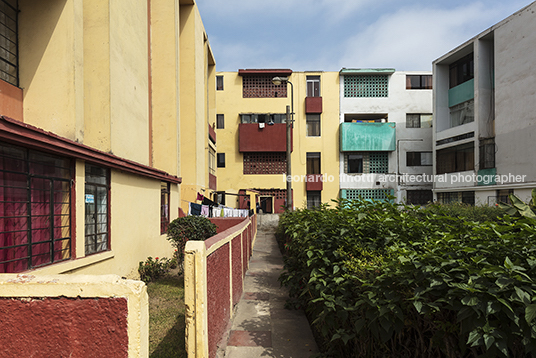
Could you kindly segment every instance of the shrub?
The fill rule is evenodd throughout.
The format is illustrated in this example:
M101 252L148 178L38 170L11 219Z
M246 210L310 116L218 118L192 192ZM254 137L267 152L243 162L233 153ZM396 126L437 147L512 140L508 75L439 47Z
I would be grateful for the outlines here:
M140 279L146 283L151 282L159 278L167 273L172 267L172 260L165 258L160 258L156 257L153 261L153 257L148 257L146 262L140 261L138 270L140 277Z
M182 265L184 257L184 249L187 241L192 240L203 241L215 235L216 233L217 226L204 217L200 216L188 216L175 219L169 225L167 233L167 239L172 242L172 244L176 249L177 260L179 265Z
M447 215L441 206L429 210L382 202L354 201L341 200L337 208L288 212L281 216L279 233L284 235L285 271L279 279L288 287L295 304L304 307L320 340L319 347L332 357L443 357L523 357L536 351L536 273L536 221L525 217L514 218L507 215L500 221L492 214L493 221L478 221L466 214ZM455 207L452 211L471 211L464 207Z

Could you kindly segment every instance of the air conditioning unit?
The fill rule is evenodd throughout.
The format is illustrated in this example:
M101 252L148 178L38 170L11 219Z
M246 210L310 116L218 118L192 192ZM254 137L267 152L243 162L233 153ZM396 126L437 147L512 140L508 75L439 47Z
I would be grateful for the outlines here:
M259 128L262 129L265 127L265 123L259 123Z

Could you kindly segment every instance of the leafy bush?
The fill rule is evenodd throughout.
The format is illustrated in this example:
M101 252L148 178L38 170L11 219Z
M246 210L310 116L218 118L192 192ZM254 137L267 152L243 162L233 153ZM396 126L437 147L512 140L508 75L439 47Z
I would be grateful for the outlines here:
M177 258L179 265L182 265L184 257L184 249L187 241L192 240L203 241L215 235L217 231L217 226L204 217L200 216L188 216L175 219L169 225L167 233L167 239L172 242L173 245L176 249Z
M153 257L148 257L145 262L141 261L139 263L138 271L140 275L140 279L146 283L151 282L159 278L167 273L172 268L173 264L173 259L161 258L156 257L153 261Z
M337 208L323 207L319 210L300 210L284 213L280 219L279 235L285 255L285 270L280 279L289 289L294 305L303 306L311 319L313 328L321 339L321 350L333 357L442 357L502 357L506 356L523 357L536 351L536 284L532 278L536 276L536 229L534 219L506 217L499 221L491 214L495 221L477 221L473 215L450 216L441 208L422 209L383 202L353 201L341 200Z

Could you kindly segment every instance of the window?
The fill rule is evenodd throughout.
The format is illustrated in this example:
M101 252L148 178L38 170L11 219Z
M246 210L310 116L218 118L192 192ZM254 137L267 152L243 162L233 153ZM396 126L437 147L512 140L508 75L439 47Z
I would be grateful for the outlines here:
M432 75L406 75L406 89L432 89Z
M253 152L251 153L244 153L243 164L243 174L285 174L287 169L286 152Z
M221 75L217 76L216 77L216 90L221 91L219 90L224 90L224 77Z
M107 169L88 164L86 164L85 169L85 251L86 255L108 250L109 244L109 170Z
M376 97L388 97L388 76L384 75L344 75L344 97L351 98Z
M453 127L473 122L474 120L474 100L471 100L464 102L454 106L450 107L450 123L451 127Z
M224 129L225 125L224 124L224 114L217 114L216 128L219 129Z
M358 174L363 173L363 155L361 154L347 154L347 171L345 171L349 174Z
M433 115L431 114L406 114L406 128L431 128L432 126Z
M479 154L479 169L488 169L495 168L495 138L490 138L481 140L480 139Z
M211 147L209 147L208 159L208 163L209 167L208 166L209 172L209 174L216 175L216 154L215 150Z
M269 124L282 123L286 123L286 114L271 114L251 113L245 114L240 114L240 119L241 123L265 123Z
M307 209L311 209L315 207L319 207L321 204L321 191L307 191Z
M474 64L473 53L468 55L451 64L449 67L449 88L452 88L474 78Z
M514 190L512 189L502 189L496 191L497 198L497 202L501 203L505 203L511 205L511 201L510 200L509 195L514 194Z
M225 168L225 153L217 153L217 167L220 168Z
M406 152L406 165L409 166L430 166L433 164L432 161L432 152Z
M169 211L170 199L170 183L161 182L161 213L160 217L161 227L161 234L165 234L168 229L170 221Z
M306 114L306 135L310 137L320 136L321 135L320 128L320 114Z
M306 167L307 173L308 175L313 174L321 174L320 157L320 152L314 152L312 153L306 153Z
M71 181L73 177L70 159L59 157L19 147L0 143L0 273L13 273L25 271L32 268L65 260L71 258Z
M243 98L266 98L283 97L287 97L287 83L283 83L279 85L272 84L272 79L275 75L253 75L251 76L243 76Z
M345 174L372 174L376 173L380 174L384 173L388 173L388 152L350 152L345 154Z
M437 194L438 201L442 204L454 203L456 202L460 203L460 202L465 204L474 205L475 201L475 191L468 191L466 192L446 192Z
M431 190L407 190L407 198L406 203L408 204L419 205L424 205L428 203L433 201L433 194Z
M470 143L439 150L436 152L437 174L449 173L465 171L474 170L474 143Z
M394 196L394 189L343 189L340 197L352 200L359 200L360 198L366 200L391 201L393 200L388 196Z
M0 0L0 78L13 85L18 86L18 36L17 32L18 28L17 20L18 12L18 0Z
M307 93L306 94L307 97L320 97L320 76L306 76Z

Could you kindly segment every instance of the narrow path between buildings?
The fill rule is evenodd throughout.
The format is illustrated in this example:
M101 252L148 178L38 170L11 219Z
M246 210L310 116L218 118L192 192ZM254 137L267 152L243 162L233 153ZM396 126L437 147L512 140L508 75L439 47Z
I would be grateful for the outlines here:
M242 358L269 357L286 358L308 358L319 353L307 320L302 310L290 310L283 308L288 297L288 290L280 285L278 278L283 269L283 260L274 235L275 230L270 228L260 228L253 249L253 253L244 283L244 292L235 309L230 331L226 340L227 344L219 349L217 357Z

